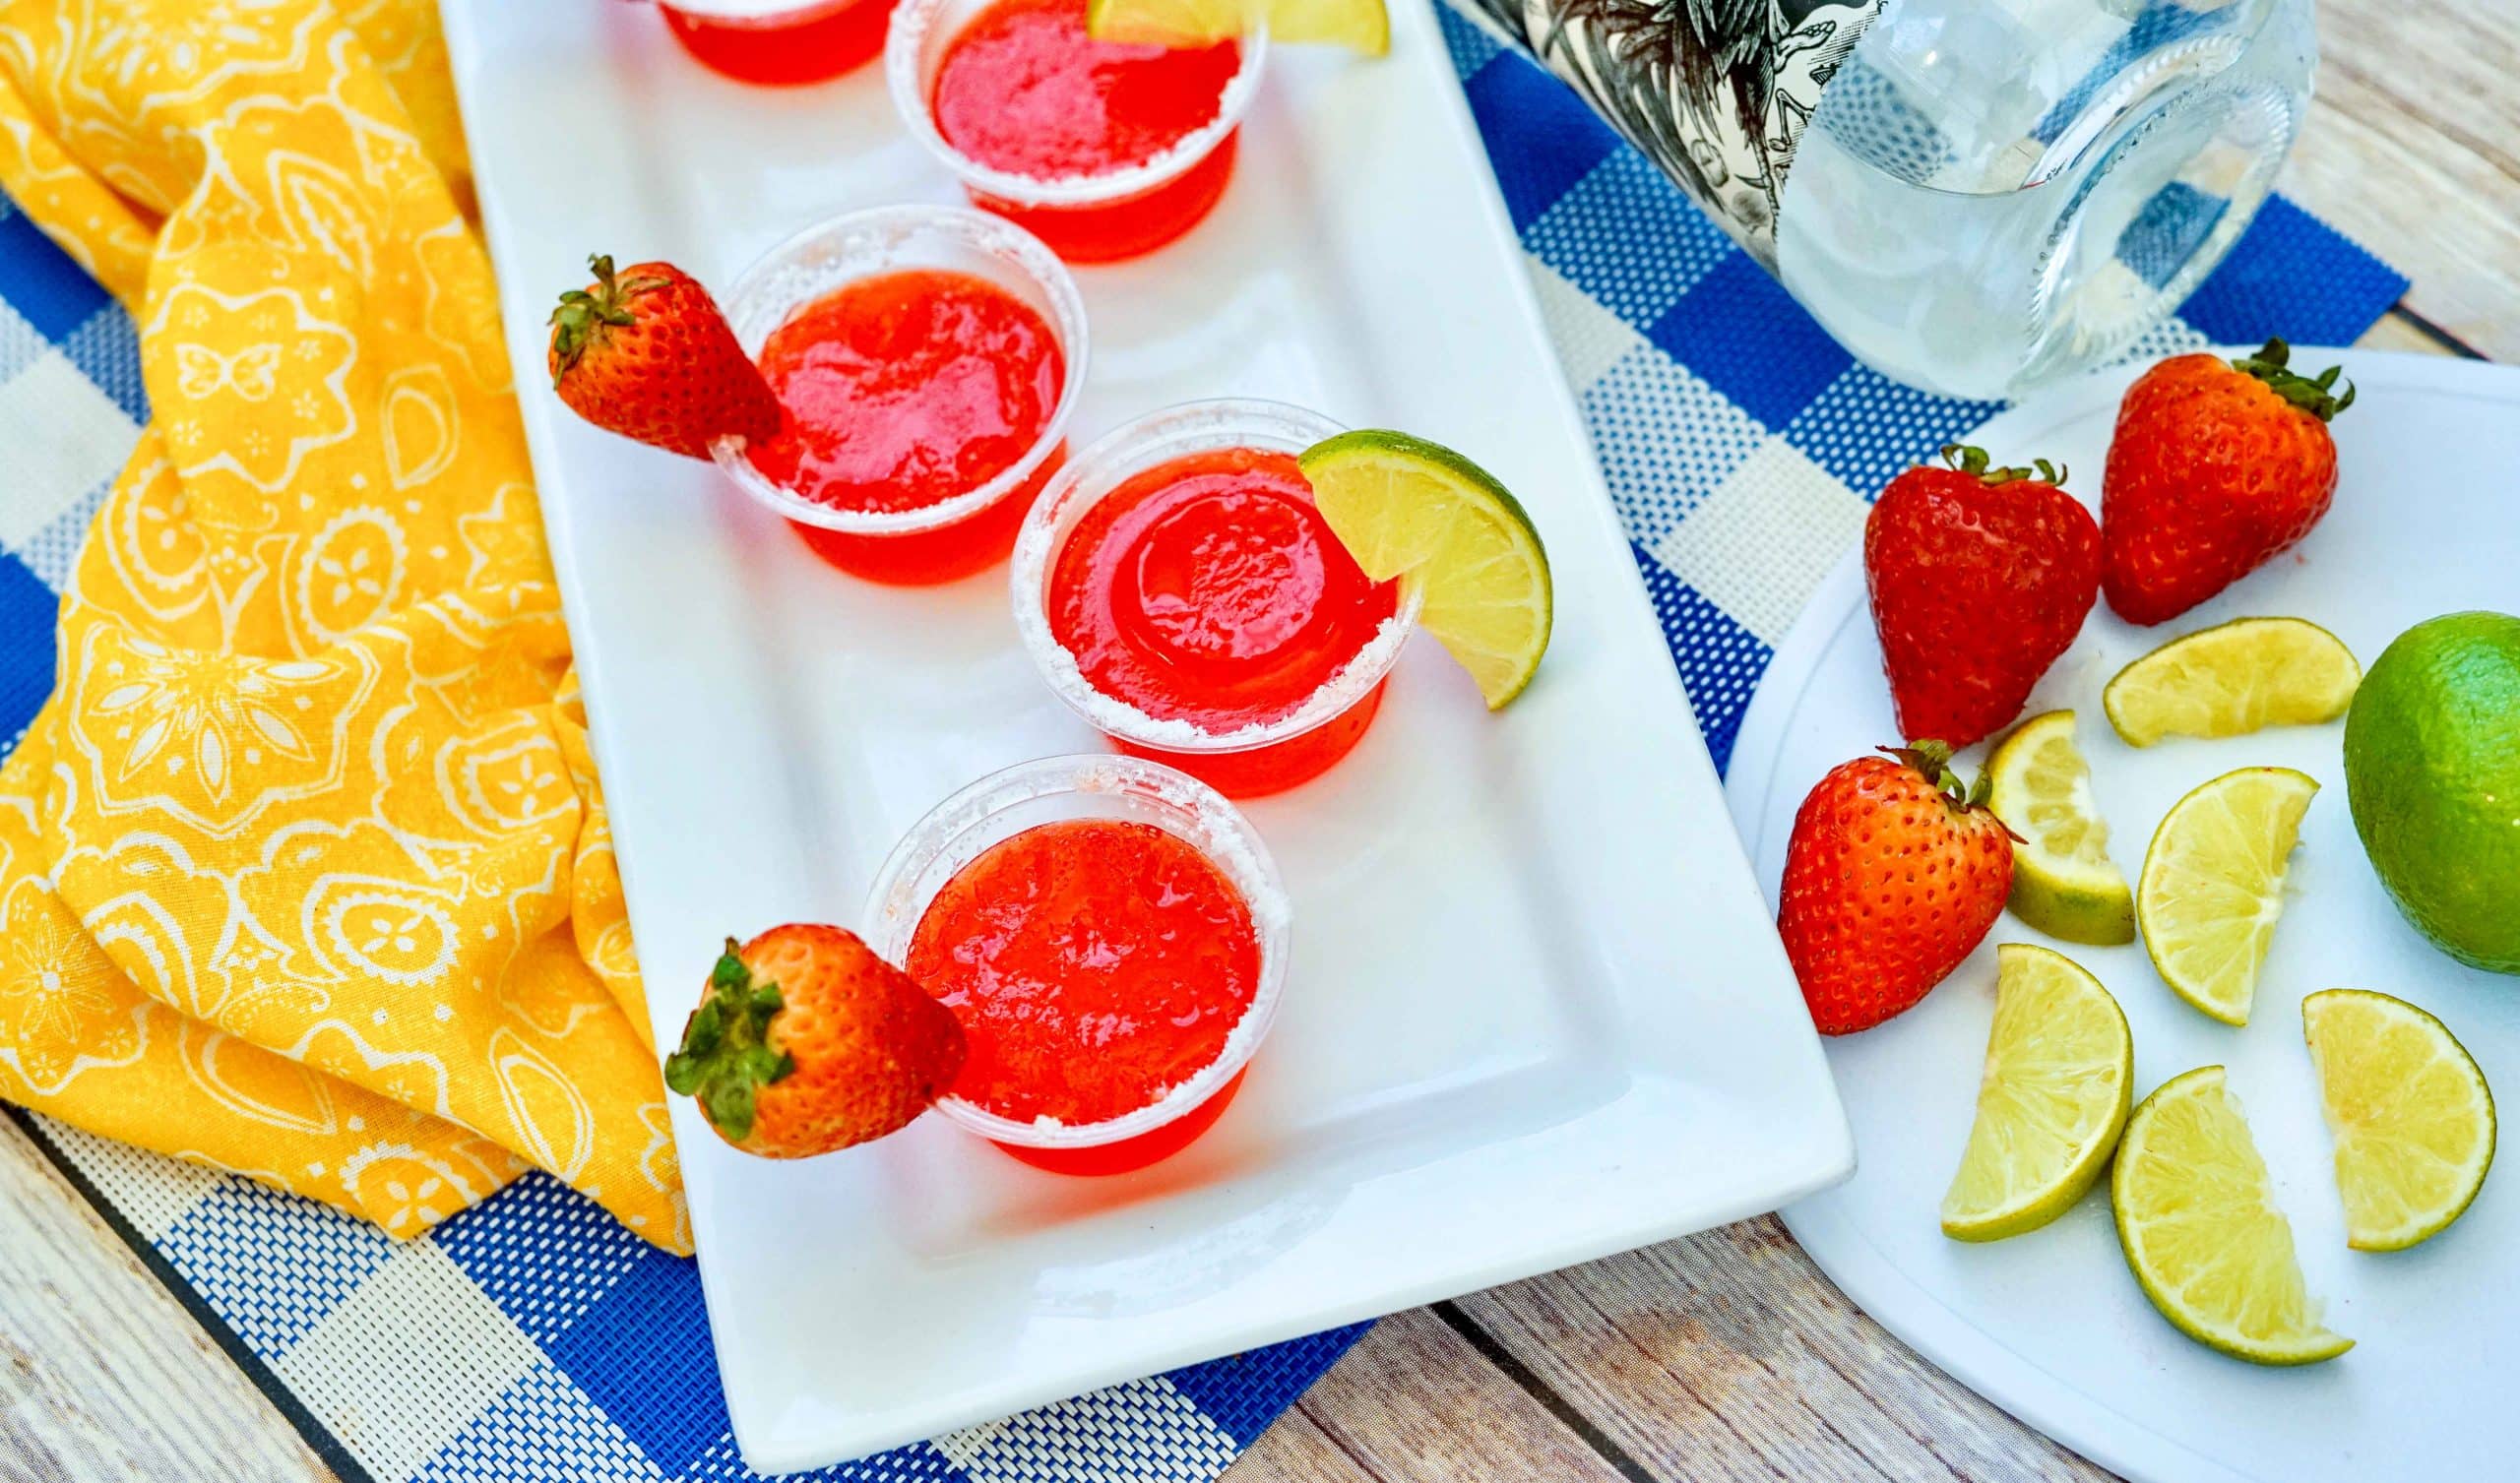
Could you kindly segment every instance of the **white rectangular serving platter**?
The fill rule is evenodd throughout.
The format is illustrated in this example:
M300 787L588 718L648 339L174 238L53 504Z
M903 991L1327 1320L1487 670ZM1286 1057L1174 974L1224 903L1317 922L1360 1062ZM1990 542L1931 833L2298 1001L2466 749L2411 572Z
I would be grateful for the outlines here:
M1498 717L1431 642L1414 645L1364 744L1323 779L1248 808L1290 882L1294 947L1286 1007L1234 1108L1191 1150L1141 1174L1089 1182L1031 1171L932 1117L876 1145L788 1165L727 1151L679 1098L673 1114L719 1361L745 1460L773 1472L854 1456L1168 1368L1418 1304L1767 1210L1850 1172L1849 1129L1544 332L1427 0L1399 0L1392 57L1376 64L1286 47L1272 58L1224 205L1190 236L1145 261L1078 271L1092 323L1091 374L1072 447L1140 412L1192 398L1249 394L1304 403L1350 425L1397 425L1458 446L1490 467L1529 504L1554 558L1556 640L1539 683ZM1002 568L939 589L884 589L831 571L710 468L632 446L576 422L539 377L546 306L594 252L670 259L723 287L764 247L840 210L955 196L893 117L877 68L804 91L748 90L690 65L649 9L606 0L446 0L444 11L544 516L568 611L660 1042L673 1040L722 939L792 918L857 924L869 876L898 835L947 792L1015 761L1098 745L1042 685L1015 642Z

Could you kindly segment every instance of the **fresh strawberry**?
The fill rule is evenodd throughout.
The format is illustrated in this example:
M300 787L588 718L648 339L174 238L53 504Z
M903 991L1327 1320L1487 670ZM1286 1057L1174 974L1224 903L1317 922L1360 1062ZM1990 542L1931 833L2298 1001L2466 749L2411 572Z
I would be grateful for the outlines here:
M616 276L608 255L589 259L596 282L564 293L550 317L549 369L561 400L595 425L672 452L706 460L710 441L728 434L763 442L778 433L783 415L776 398L704 287L680 270L661 262L637 264Z
M1816 1026L1827 1035L1867 1029L1911 1008L1960 963L1985 936L2006 904L2013 871L2013 834L1984 806L1984 779L1968 793L1948 766L1949 750L1936 741L1922 741L1835 767L1807 795L1795 820L1782 883L1779 930Z
M2088 510L2059 487L2065 475L2042 459L2034 469L1991 466L1984 450L1950 445L1941 451L1945 465L1913 467L1890 481L1867 518L1863 553L1869 595L1899 728L1906 736L1934 738L1958 749L1992 733L2017 718L2036 682L2074 640L2098 593L2101 533Z
M2337 395L2338 367L2311 379L2288 370L2289 347L2277 338L2252 356L2229 362L2203 352L2177 356L2154 366L2133 383L2121 402L2103 484L2104 592L2115 613L2135 624L2157 625L2205 601L2306 534L2330 507L2337 483L2337 458L2328 422L2355 400L2352 384Z
M740 947L730 938L663 1074L672 1091L695 1096L712 1128L738 1149L775 1159L811 1156L883 1137L907 1125L953 1084L965 1059L965 1037L953 1014L850 932L831 926L792 924L771 928Z

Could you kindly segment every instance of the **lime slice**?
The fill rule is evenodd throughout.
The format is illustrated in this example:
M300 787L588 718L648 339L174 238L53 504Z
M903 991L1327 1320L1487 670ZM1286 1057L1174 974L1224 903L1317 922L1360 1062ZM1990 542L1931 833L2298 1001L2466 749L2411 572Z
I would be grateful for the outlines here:
M1389 23L1383 0L1088 0L1087 31L1095 39L1194 47L1241 35L1256 25L1265 23L1272 42L1338 44L1374 57L1388 52Z
M2359 664L2341 641L2324 629L2298 618L2242 618L2176 639L2125 666L2105 688L2102 705L2112 726L2130 746L2147 747L2168 736L2232 737L2274 726L2325 723L2346 713L2362 675Z
M1997 998L1973 1127L1957 1173L1941 1205L1943 1233L1966 1241L1991 1241L2035 1230L2061 1215L2094 1184L2114 1149L2129 1111L2133 1074L2131 1035L2121 1010L2098 980L2064 956L2030 944L1999 945Z
M2265 1365L2298 1365L2332 1359L2354 1342L2325 1329L2298 1267L2289 1221L2273 1204L2269 1178L2236 1103L2226 1090L2223 1067L2210 1066L2187 1072L2157 1088L2128 1118L2112 1169L2110 1193L2122 1252L2143 1292L2165 1318L2189 1336L2235 1357Z
M2318 786L2309 776L2286 768L2246 768L2224 774L2197 787L2178 801L2155 830L2139 880L2136 911L2149 954L2164 980L2195 1008L2232 1025L2246 1024L2258 973L2283 907L2287 859L2298 841L2299 826Z
M1988 762L1989 809L2017 834L2010 907L2017 917L2039 931L2074 943L2105 946L2131 943L2135 935L2133 896L2123 876L2108 855L2108 830L2095 805L2088 768L2074 742L2074 711L2049 711L2026 721L1997 746Z
M1424 592L1419 622L1471 672L1491 710L1500 709L1527 688L1547 645L1553 620L1549 567L1540 536L1522 506L1500 483L1464 456L1426 440L1389 430L1361 429L1337 435L1306 450L1298 459L1327 524L1368 576L1378 582L1406 576Z
M2363 1251L2394 1251L2412 1247L2446 1228L2469 1206L2485 1180L2495 1150L2496 1125L2491 1094L2478 1065L2441 1021L2412 1004L2368 990L2333 989L2307 996L2302 1005L2304 1032L2320 1079L2351 1247Z

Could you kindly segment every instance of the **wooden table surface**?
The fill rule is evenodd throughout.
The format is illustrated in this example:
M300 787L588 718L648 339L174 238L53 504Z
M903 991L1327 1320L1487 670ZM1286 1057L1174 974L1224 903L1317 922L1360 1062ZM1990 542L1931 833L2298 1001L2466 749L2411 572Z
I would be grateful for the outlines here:
M1919 1357L1843 1298L1770 1216L1384 1320L1228 1473L1226 1483L1437 1483L1539 1479L1559 1483L1712 1483L1716 1480L2075 1480L2110 1476L2017 1423ZM2520 0L2323 0L2319 96L2282 188L2413 277L2415 287L2363 344L2520 360ZM0 1117L0 1483L328 1481L334 1474L12 1122Z

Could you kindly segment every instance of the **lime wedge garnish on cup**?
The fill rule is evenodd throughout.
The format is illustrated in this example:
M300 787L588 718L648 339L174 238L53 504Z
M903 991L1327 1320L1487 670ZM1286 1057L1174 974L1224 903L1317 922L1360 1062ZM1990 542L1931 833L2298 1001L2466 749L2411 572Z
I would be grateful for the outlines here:
M1239 36L1256 24L1265 23L1273 42L1338 44L1372 57L1386 53L1389 45L1389 23L1383 0L1088 0L1087 31L1094 39L1174 46L1204 45Z
M1496 480L1464 456L1429 441L1390 430L1362 429L1334 436L1305 451L1298 460L1325 520L1367 576L1378 583L1403 577L1417 584L1424 595L1419 622L1471 673L1491 711L1501 708L1526 689L1547 646L1553 619L1549 565L1540 537L1523 506Z

